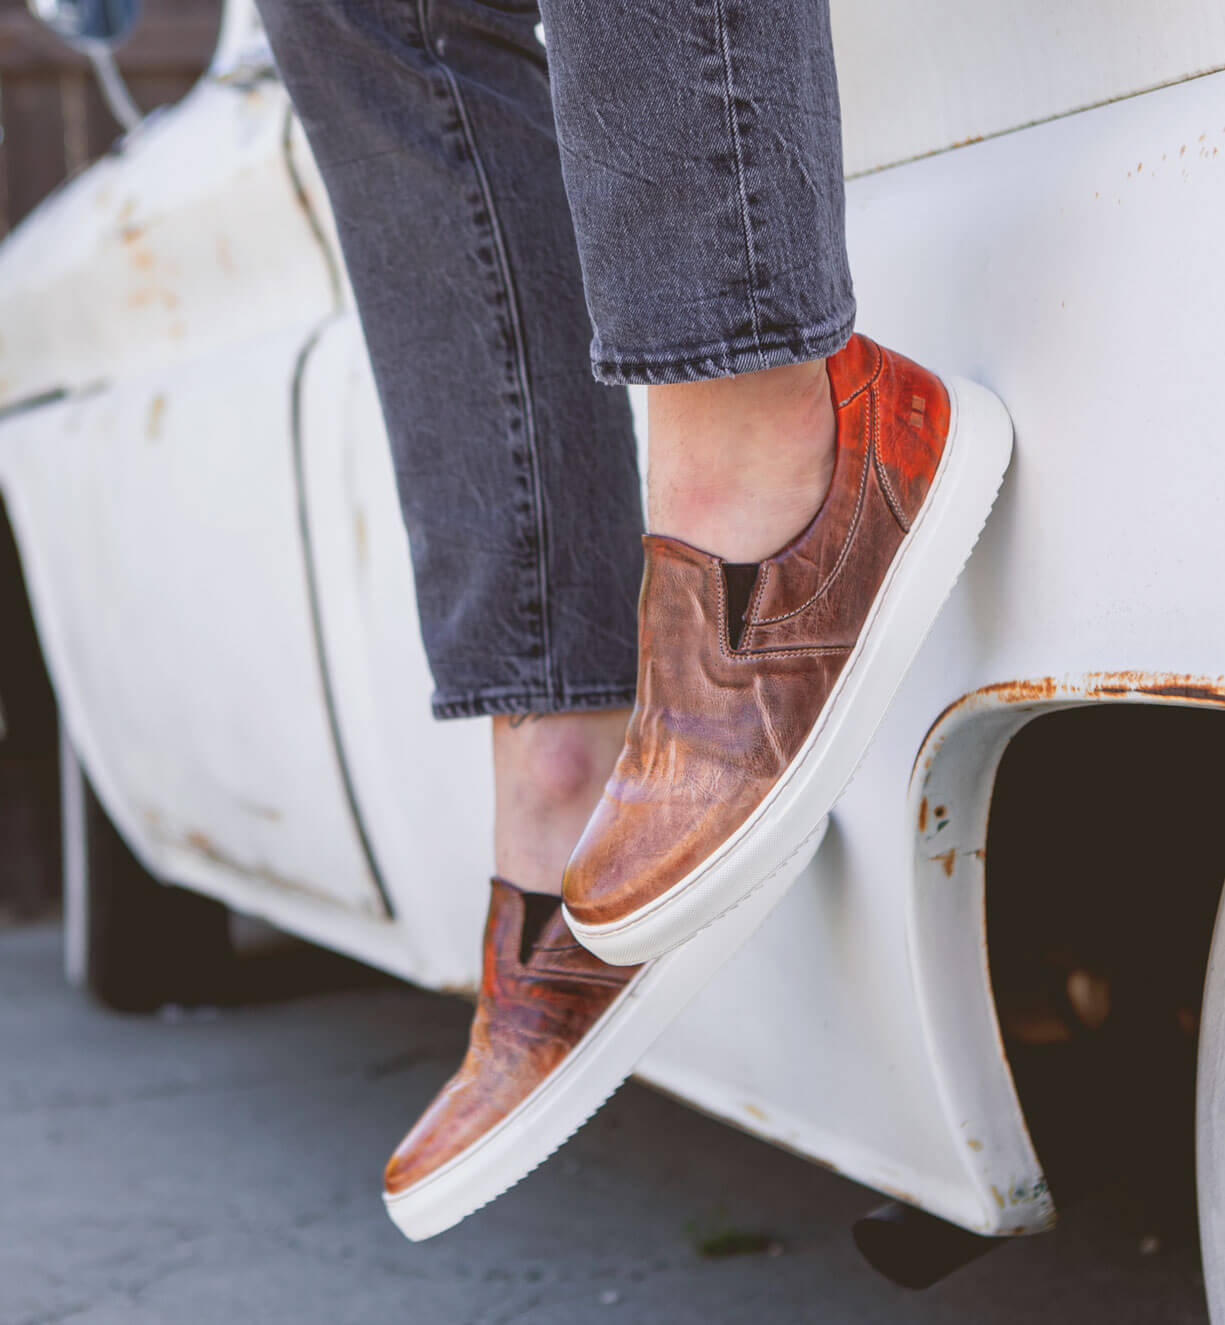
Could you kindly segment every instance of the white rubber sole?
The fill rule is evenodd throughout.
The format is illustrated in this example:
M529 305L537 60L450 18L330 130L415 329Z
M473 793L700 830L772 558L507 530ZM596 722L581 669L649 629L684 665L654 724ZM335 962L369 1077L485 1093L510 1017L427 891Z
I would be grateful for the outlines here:
M901 546L869 612L859 640L803 747L756 811L715 853L669 890L631 914L606 924L585 925L566 912L566 919L577 939L606 963L629 965L659 957L685 942L737 904L795 850L807 827L830 811L860 763L901 682L976 544L1011 458L1013 427L1004 405L987 388L956 378L945 380L951 404L949 439L924 505Z
M816 822L788 860L730 915L705 927L699 937L641 970L566 1060L517 1107L469 1149L403 1193L383 1195L389 1217L408 1238L418 1242L445 1231L507 1190L543 1162L599 1109L631 1073L643 1054L715 973L746 942L790 886L821 841L827 823L823 819Z

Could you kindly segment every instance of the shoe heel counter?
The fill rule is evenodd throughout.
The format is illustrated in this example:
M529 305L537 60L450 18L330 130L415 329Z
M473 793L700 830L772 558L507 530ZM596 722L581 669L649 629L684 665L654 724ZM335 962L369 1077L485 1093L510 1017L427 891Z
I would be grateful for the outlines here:
M882 364L873 389L875 414L875 454L878 480L887 501L904 530L909 530L928 494L948 438L950 423L950 400L945 384L933 373L901 355L888 350L882 351Z

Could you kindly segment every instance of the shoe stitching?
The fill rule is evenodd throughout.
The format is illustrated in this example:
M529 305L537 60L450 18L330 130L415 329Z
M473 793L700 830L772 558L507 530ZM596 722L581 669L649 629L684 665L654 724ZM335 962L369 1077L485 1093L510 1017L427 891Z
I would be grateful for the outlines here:
M715 567L719 620L719 645L721 655L730 662L747 662L759 657L816 656L830 656L851 651L853 644L800 646L796 647L733 650L730 646L728 616L725 583L720 564ZM751 626L744 632L747 637L751 631Z
M880 345L864 337L865 342L872 346L876 361L875 366L869 377L846 398L838 403L836 408L840 410L857 398L862 393L875 385L881 373L884 362L884 355Z
M869 419L867 452L864 457L860 478L856 506L844 541L835 565L827 577L807 600L789 611L751 623L752 627L774 624L794 617L804 611L824 595L837 579L849 558L851 547L855 540L862 514L866 494L868 470L872 467L875 450L875 437L876 397L874 392L868 396Z

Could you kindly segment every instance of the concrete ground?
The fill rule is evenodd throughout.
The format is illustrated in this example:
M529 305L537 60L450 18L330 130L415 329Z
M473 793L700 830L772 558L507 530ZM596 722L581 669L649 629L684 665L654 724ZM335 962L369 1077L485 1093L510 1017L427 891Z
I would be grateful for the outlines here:
M563 1151L503 1199L431 1244L402 1241L382 1212L377 1190L383 1158L454 1065L463 1045L468 1010L463 1003L400 986L309 949L266 958L256 1000L240 1007L176 1017L132 1018L105 1013L62 984L57 929L44 925L0 932L0 1325L384 1325L573 1325L622 1321L640 1325L788 1325L793 1322L1011 1325L1015 1322L1189 1325L1207 1320L1195 1247L1143 1255L1144 1217L1124 1192L1107 1192L1072 1210L1052 1236L1009 1243L921 1295L894 1288L861 1263L848 1232L853 1219L881 1202L875 1194L698 1115L641 1087L631 1084ZM771 1250L710 1260L699 1249L724 1231L763 1235Z

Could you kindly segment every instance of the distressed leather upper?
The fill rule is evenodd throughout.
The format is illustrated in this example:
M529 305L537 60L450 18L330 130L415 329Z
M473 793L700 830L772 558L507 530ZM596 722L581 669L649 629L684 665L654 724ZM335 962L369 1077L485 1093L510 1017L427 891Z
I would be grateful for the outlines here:
M800 749L832 691L897 550L927 495L947 439L950 401L936 376L859 335L827 363L837 417L837 454L829 493L809 526L778 553L760 564L738 646L730 648L723 560L671 538L648 534L639 615L639 685L624 750L566 871L565 904L578 923L596 925L620 920L660 896L704 861L751 815Z
M524 959L521 951L527 907L523 891L495 877L485 932L482 983L466 1056L461 1065L392 1155L385 1172L385 1191L392 1196L403 1192L469 1148L528 1096L574 1049L639 969L606 965L575 942L556 902Z

